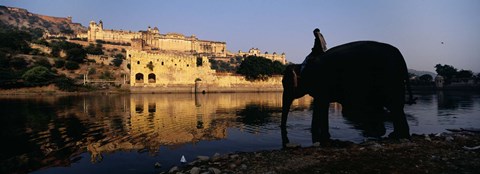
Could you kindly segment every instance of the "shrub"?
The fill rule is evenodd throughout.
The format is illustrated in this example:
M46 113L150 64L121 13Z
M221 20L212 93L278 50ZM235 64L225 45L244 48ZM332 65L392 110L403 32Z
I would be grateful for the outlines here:
M91 68L88 70L88 74L92 75L95 74L96 74L96 69L95 68Z
M54 82L55 85L61 90L65 91L69 91L69 92L77 90L77 85L75 85L75 80L69 78L64 75L61 76L56 78Z
M52 80L53 80L55 76L48 68L41 66L37 66L27 71L22 75L22 79L26 80L25 81L25 84L31 86L38 86L50 84Z
M50 63L47 58L41 57L36 57L35 63L33 63L37 66L41 66L45 67L49 69L52 67Z
M67 61L65 64L65 68L68 70L75 70L80 68L78 63L73 61Z
M118 67L122 64L123 60L124 59L118 58L117 57L113 59L112 62L114 66Z
M56 68L61 68L65 66L65 60L61 59L57 59L56 61L55 59L55 64L54 64Z
M95 44L97 45L91 44L88 45L90 46L85 47L86 53L96 55L100 55L104 54L102 49L102 45L100 44Z
M83 48L74 48L66 50L67 56L67 60L74 61L79 63L83 63L87 53Z
M277 61L274 62L269 59L262 57L250 56L246 58L245 59L238 68L237 73L244 75L248 80L265 80L269 77L276 74L281 74L283 70L286 66Z
M24 57L16 57L12 59L11 59L9 63L12 67L18 70L24 69L27 68L28 64L28 63L25 59Z

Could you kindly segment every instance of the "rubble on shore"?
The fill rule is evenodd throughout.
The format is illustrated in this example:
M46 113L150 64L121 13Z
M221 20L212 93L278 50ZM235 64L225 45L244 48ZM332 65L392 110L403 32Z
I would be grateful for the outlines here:
M224 173L267 173L271 174L284 173L477 173L480 168L480 130L465 130L450 130L452 133L447 133L424 135L412 135L412 139L394 140L389 139L371 140L358 144L346 141L333 140L326 145L306 147L298 147L269 151L247 152L239 152L231 154L216 154L210 157L200 156L198 160L192 162L182 167L174 166L168 171L162 173L190 173L194 174L205 173L219 174Z

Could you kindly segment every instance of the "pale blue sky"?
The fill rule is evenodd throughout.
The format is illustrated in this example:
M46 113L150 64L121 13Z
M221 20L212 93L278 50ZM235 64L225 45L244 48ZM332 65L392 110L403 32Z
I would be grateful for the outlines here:
M459 69L469 69L480 73L480 0L404 0L400 1L386 0L341 0L303 0L299 1L277 0L174 0L144 0L140 1L124 0L1 0L0 5L24 8L34 13L63 17L72 16L74 22L78 22L85 26L92 20L103 20L105 29L144 30L149 26L157 26L161 33L176 32L188 35L194 34L201 39L227 42L227 49L233 52L240 50L246 51L250 48L255 47L268 52L286 53L288 62L300 63L309 52L313 42L312 29L319 27L326 39L328 48L349 42L360 40L373 40L389 43L399 48L402 52L410 69L434 71L433 66L438 63L452 65Z

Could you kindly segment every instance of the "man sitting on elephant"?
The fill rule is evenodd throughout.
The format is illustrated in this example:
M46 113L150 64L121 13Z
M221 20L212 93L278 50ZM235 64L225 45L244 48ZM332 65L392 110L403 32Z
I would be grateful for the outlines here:
M327 48L326 46L326 42L323 36L318 28L314 29L313 33L315 37L314 44L312 51L305 59L302 63L301 66L301 70L303 70L308 61L317 57L322 54L326 52Z

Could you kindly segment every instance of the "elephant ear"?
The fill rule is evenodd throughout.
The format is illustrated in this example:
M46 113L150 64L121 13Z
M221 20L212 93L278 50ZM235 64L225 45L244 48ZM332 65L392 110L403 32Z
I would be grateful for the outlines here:
M288 65L285 69L283 77L282 82L284 89L284 90L288 90L293 92L298 86L299 76L298 77L299 71L299 65Z

